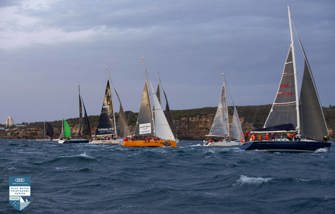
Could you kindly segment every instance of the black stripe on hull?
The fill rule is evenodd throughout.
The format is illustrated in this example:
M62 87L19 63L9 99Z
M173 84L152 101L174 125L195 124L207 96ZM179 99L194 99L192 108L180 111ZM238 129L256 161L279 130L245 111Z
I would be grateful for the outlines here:
M70 144L77 143L89 143L89 140L87 139L72 139L68 140L65 140L63 144L69 144L72 143Z

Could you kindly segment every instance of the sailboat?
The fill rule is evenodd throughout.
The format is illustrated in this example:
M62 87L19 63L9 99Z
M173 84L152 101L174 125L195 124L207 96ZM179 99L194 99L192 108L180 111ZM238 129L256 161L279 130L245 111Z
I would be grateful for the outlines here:
M228 108L226 84L225 80L223 80L221 94L219 102L215 116L212 123L211 128L208 135L206 135L207 140L204 140L204 146L216 146L231 147L235 147L240 146L240 142L244 142L244 137L236 106L234 104L234 110L232 120L231 131L229 125Z
M302 84L299 99L298 97L296 68L292 22L290 9L288 6L288 11L290 34L290 44L278 90L269 114L262 129L258 129L251 132L251 141L241 146L242 149L247 150L283 151L291 151L295 152L314 151L318 149L331 147L331 143L327 142L328 138L328 131L325 119L319 99L315 82L312 73L311 67L308 61L307 56L300 39L299 42L304 58L304 72L302 80ZM258 141L255 139L257 134Z
M116 90L115 91L120 104L120 109L118 121L121 126L117 127L116 119L113 107L112 93L109 80L107 80L103 102L98 124L94 138L91 144L119 144L123 142L123 138L129 135L129 131L125 115L120 98Z
M153 89L149 90L149 82L150 81L146 80L144 85L139 112L135 129L135 134L131 137L124 139L123 146L130 147L163 147L165 146L176 147L177 143L173 133L169 124L156 94L157 93L153 93ZM151 103L150 96L150 90L151 92L152 101Z
M62 144L69 143L88 143L91 138L91 128L89 120L82 96L80 94L80 87L79 90L79 125L77 137L72 137L71 128L67 121L65 120L62 121L62 130L60 136L58 140L58 143ZM84 117L83 114L83 110L84 112Z

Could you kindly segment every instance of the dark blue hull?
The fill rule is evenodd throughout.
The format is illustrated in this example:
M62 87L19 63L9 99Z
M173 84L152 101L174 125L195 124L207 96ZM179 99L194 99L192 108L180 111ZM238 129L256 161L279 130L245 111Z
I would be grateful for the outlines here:
M299 141L256 141L248 142L240 146L241 149L246 150L258 150L263 151L278 152L276 151L283 152L312 152L322 148L328 148L331 146L331 142L311 141L306 141L303 140Z
M65 140L63 143L63 144L67 144L80 143L89 143L89 140L87 139L67 139L69 140Z

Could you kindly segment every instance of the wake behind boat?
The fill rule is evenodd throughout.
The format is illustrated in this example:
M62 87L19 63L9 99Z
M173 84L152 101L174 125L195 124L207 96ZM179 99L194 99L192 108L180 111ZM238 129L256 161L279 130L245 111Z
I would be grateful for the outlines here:
M244 137L236 106L234 106L234 111L233 113L231 130L229 126L228 107L227 96L226 83L224 79L223 81L220 99L214 119L210 130L208 135L206 135L207 140L204 140L204 146L214 146L231 147L235 147L240 146L241 142L244 142Z
M288 12L290 32L290 36L291 40L283 71L282 76L276 97L266 121L263 129L255 130L251 132L251 141L241 146L241 149L248 150L279 151L292 151L296 152L307 151L315 151L321 148L328 148L332 145L328 141L328 131L325 119L320 102L312 72L308 59L300 39L299 42L304 58L304 71L299 100L298 96L295 59L293 31L290 8L288 6Z

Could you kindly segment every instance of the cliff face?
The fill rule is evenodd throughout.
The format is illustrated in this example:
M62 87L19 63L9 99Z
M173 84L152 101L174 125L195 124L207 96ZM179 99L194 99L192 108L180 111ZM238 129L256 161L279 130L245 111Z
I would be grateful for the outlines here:
M177 137L180 139L203 139L208 133L210 128L216 111L216 107L203 108L186 110L177 110L171 111L172 115ZM238 109L243 131L249 131L253 129L262 127L270 109L271 105L263 105L261 106L240 106ZM0 130L0 138L24 138L29 139L44 138L43 126L44 128L43 122L36 122L34 123L26 124L26 126L7 130ZM323 108L331 138L334 137L335 121L335 107L330 107L328 108ZM133 130L136 123L137 113L127 111L126 114L128 118L128 123L130 127L130 130ZM61 121L53 121L52 124L54 128L54 138L58 138L61 128ZM92 133L94 133L98 122L98 116L90 116L90 119L92 127ZM67 119L71 127L76 127L77 119ZM232 108L229 108L230 121L232 114ZM73 132L76 132L76 128L73 128Z

